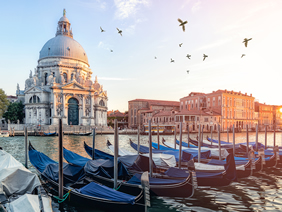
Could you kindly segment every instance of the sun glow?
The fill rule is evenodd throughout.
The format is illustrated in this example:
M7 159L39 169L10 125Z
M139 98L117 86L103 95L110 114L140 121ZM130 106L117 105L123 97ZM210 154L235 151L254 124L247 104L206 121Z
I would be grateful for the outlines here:
M281 108L279 110L282 114L282 108Z

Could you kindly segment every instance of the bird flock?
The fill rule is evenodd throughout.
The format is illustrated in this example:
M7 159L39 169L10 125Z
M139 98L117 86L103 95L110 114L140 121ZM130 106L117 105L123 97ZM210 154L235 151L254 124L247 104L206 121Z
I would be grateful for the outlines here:
M180 24L179 25L182 29L184 33L185 31L185 25L189 22L187 21L183 21L179 18L177 19ZM248 42L253 39L251 38L245 38L243 41L243 42L246 48L248 46ZM118 28L116 28L119 35L120 34L122 37L122 30L121 30ZM205 61L205 60L208 56L209 55L203 54L203 61ZM191 55L189 54L188 54L185 56L189 59L191 59ZM105 32L105 31L100 25L100 28L101 32ZM173 63L175 62L174 59L171 58L171 61L169 62ZM242 53L241 58L242 58L247 55L243 54ZM179 47L182 47L183 43L181 43L180 42ZM187 70L187 74L189 74L189 70ZM112 48L110 51L111 52L113 52ZM157 59L156 55L154 58L155 59Z

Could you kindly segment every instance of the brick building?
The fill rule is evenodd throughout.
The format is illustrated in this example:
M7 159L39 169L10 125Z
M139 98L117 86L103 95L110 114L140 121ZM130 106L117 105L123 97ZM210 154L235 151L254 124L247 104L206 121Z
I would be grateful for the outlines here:
M158 100L140 99L136 99L128 102L128 125L130 128L134 128L136 129L139 125L143 126L144 117L143 117L146 113L148 117L144 120L147 120L150 116L155 114L148 112L149 111L159 111L157 112L163 111L164 114L164 111L179 111L179 101L172 101Z
M207 130L212 124L215 130L215 125L219 123L221 126L221 130L226 131L229 127L229 129L234 125L238 130L245 129L247 124L249 128L253 128L257 122L254 116L254 97L252 97L252 94L249 95L238 92L223 90L218 90L208 94L202 93L192 92L186 97L180 98L180 113L176 116L183 115L183 120L189 120L189 121L197 124L201 123L205 125ZM197 119L196 123L189 119L193 118L193 119ZM207 121L205 124L205 120Z

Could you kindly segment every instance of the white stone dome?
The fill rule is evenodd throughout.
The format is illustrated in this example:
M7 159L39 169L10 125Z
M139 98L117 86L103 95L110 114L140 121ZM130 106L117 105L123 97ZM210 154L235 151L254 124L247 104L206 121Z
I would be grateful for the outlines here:
M78 60L84 62L88 64L88 58L83 48L77 41L70 37L62 35L58 35L48 41L47 41L43 47L40 52L39 60L44 59L42 58L57 57L68 58Z

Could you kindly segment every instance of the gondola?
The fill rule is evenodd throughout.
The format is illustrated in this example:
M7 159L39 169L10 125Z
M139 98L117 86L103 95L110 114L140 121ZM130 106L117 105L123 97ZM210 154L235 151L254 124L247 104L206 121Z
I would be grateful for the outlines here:
M87 132L89 133L75 133L69 135L82 136L87 136L91 135L91 132Z
M244 178L249 176L252 174L251 165L252 165L250 160L246 159L248 160L235 161L237 176L239 178ZM201 164L207 164L217 166L222 166L226 164L226 160L210 159L201 159ZM163 149L168 148L173 148L173 144L167 142L163 139L162 138L162 143L166 146L158 145ZM182 142L182 148L184 149L188 148L188 144L184 142ZM201 167L202 169L205 168L205 165L198 165L200 170ZM157 147L157 145L156 143L152 143L153 147ZM258 164L260 165L258 168L261 168L260 162L260 160L262 159L258 158L259 162ZM178 140L176 141L178 145L175 147L179 148L179 142ZM202 148L206 148L208 147L204 147ZM197 158L196 161L198 161Z
M144 157L137 155L130 155L128 156L119 157L118 162L119 191L122 191L128 193L135 193L140 190L140 180L141 174L149 169L145 163L149 161ZM110 187L113 187L114 181L113 177L113 172L114 168L112 159L99 159L91 160L87 158L81 156L69 150L64 149L64 157L69 163L82 166L83 164L86 175L94 180ZM150 191L151 196L175 197L183 197L187 198L193 195L194 191L191 174L188 174L185 179L169 179L169 177L164 175L159 175L156 177L149 177ZM126 169L133 169L133 166L135 170L136 168L134 176L130 176L131 171Z
M52 132L54 133L44 133L43 136L58 136L58 133L56 132Z
M114 209L118 211L144 211L144 207L143 189L137 196L133 196L125 193L120 192L102 185L94 182L85 177L85 173L83 167L79 166L75 166L70 164L64 164L63 170L64 174L64 180L63 178L64 185L63 187L64 193L69 193L68 199L66 199L69 203L77 205L84 206L91 208L100 208L111 211ZM38 151L29 143L29 157L30 161L40 175L43 180L49 188L53 188L57 192L59 187L58 180L58 163L54 161L44 154Z
M47 194L43 188L37 174L33 173L29 170L24 167L23 164L16 160L13 156L6 152L0 147L0 182L1 186L0 199L0 211L8 211L19 212L23 211L23 204L24 206L24 211L34 212L39 211L52 212L51 202L51 198Z
M248 156L245 143L235 144L235 160L245 160L249 157ZM270 152L269 154L265 154L265 163L264 167L266 168L268 167L272 167L276 165L276 159L275 154L274 154ZM224 142L224 145L221 147L225 148L227 146L232 148L231 150L228 150L228 152L233 152L233 146L233 145L227 142ZM261 160L259 164L259 161L255 162L256 166L255 171L261 170ZM198 141L193 139L189 138L191 142L193 142L196 146L198 143ZM255 145L255 142L251 142L250 144L251 146ZM258 158L258 155L255 151L255 153L257 156ZM213 146L216 147L218 147L218 145ZM213 139L213 141L217 141L215 140ZM260 146L262 145L263 147L262 143ZM209 139L208 136L207 138Z
M232 181L236 181L237 179L236 171L235 167L234 158L232 154L230 154L227 159L227 164L226 162L225 169L227 170L218 173L206 172L197 172L196 170L196 174L198 185L199 186L225 186L229 185ZM168 168L170 169L165 170L164 174L171 178L176 179L184 179L188 177L187 168L186 170L173 167ZM89 155L91 157L92 152L92 148L90 147L85 143L84 142L84 147L86 151ZM188 157L193 158L192 154ZM96 156L96 149L95 151L95 158Z

